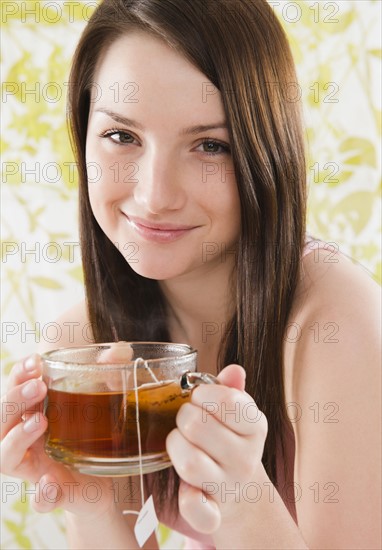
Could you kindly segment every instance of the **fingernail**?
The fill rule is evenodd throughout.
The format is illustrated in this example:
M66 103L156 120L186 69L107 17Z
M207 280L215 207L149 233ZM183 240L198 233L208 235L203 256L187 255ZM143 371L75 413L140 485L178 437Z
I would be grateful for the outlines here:
M38 389L37 382L36 380L31 380L22 388L21 392L23 397L30 399L36 397L38 393Z
M35 369L37 365L37 357L36 355L32 355L25 361L24 366L25 370L27 371L31 371Z
M34 415L25 422L23 427L25 432L30 433L37 431L40 426L40 417L36 415Z

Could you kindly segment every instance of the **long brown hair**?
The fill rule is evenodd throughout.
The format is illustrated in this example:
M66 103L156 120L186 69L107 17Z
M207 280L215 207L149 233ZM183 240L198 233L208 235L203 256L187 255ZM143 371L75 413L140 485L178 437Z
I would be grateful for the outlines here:
M265 0L104 0L93 15L84 31L74 57L69 88L69 121L80 177L80 232L88 311L95 341L128 340L168 340L166 304L157 282L137 275L95 221L89 202L85 147L91 88L96 64L104 50L119 37L135 29L147 31L182 52L221 92L230 138L232 156L241 204L241 233L237 249L236 294L236 313L228 323L219 354L219 370L231 362L242 364L247 373L246 388L268 420L268 433L262 460L270 479L277 485L276 452L280 447L284 454L284 432L288 424L283 383L283 356L284 338L298 280L301 254L305 236L306 182L304 150L299 103L290 98L289 88L298 84L288 42L280 24ZM170 479L167 472L158 476L161 490Z

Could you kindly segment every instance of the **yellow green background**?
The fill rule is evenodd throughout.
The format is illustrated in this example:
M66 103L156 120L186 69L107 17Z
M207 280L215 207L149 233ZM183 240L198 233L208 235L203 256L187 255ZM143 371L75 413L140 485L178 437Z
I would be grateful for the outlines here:
M1 1L2 46L2 375L4 381L14 361L36 350L41 333L53 340L58 336L53 321L62 311L83 297L77 228L76 179L65 122L65 94L70 60L82 30L97 1ZM309 202L309 232L327 242L336 243L340 249L360 262L378 282L381 278L380 157L381 114L380 107L380 40L381 0L347 0L332 2L303 0L295 1L271 1L290 38L298 70L307 131ZM17 480L2 477L2 549L66 549L62 512L40 516L32 510L26 497L26 486ZM162 547L179 548L181 541L163 528L161 532Z

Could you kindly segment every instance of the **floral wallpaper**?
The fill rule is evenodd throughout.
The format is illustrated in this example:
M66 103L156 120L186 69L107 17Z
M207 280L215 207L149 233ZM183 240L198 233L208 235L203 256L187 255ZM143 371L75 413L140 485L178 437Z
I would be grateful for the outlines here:
M15 1L1 0L2 80L2 136L1 140L2 202L1 264L2 274L2 379L4 383L14 361L36 350L41 336L53 342L58 339L58 328L54 321L59 313L80 300L83 295L77 228L77 177L66 129L65 100L70 61L81 32L98 2L85 0L39 0ZM380 70L381 48L380 38L381 2L377 0L297 1L268 1L284 26L291 42L298 69L300 85L286 90L292 100L303 100L308 152L309 232L333 244L361 263L377 281L381 281L380 152L381 119L380 102ZM2 549L65 549L66 544L62 511L46 515L34 513L29 504L28 492L34 489L23 482L2 476ZM179 548L183 542L163 526L159 535L162 548Z

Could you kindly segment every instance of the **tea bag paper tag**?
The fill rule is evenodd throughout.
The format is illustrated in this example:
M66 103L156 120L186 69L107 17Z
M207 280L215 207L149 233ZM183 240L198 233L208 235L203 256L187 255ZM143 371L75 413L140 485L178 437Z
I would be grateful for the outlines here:
M151 495L147 500L144 505L141 509L134 527L134 531L136 539L141 548L156 529L159 523L155 511L153 499Z

